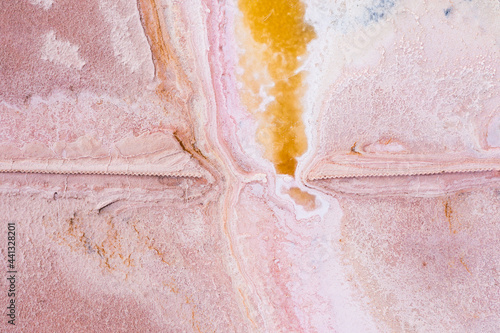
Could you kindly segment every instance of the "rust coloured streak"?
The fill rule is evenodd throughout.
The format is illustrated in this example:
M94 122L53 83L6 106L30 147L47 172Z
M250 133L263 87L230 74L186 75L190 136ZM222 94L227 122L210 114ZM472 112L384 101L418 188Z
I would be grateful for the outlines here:
M166 105L170 104L174 107L182 111L182 116L185 122L184 125L176 129L173 134L183 150L187 152L195 159L209 172L216 178L220 178L219 174L216 170L209 162L197 146L193 129L193 121L190 108L191 98L193 93L191 84L183 70L177 56L166 27L167 21L162 13L162 6L155 0L138 0L137 2L143 28L149 43L155 68L155 73L156 77L160 82L156 90L158 95Z
M452 225L451 221L452 215L452 210L450 205L448 201L446 201L444 205L444 209L445 215L447 219L449 226L450 233L452 233Z
M166 31L165 20L158 5L155 0L138 0L138 7L144 31L149 43L155 68L155 75L161 82L157 89L158 95L166 101L173 102L179 105L185 104L191 95L191 91L189 83L179 63L174 49L171 44L170 37Z

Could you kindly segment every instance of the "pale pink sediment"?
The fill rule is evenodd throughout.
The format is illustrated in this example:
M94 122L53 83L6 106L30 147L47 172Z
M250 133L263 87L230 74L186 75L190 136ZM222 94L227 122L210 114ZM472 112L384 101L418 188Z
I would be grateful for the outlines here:
M360 29L367 41L364 50L354 45L338 61L348 61L339 71L335 81L329 81L329 77L314 73L313 77L329 87L317 105L318 119L322 129L319 133L312 164L316 165L307 177L311 178L427 174L446 172L462 172L496 170L500 169L500 151L486 142L495 135L495 129L488 126L498 112L500 90L499 79L498 48L496 44L494 29L485 33L482 23L470 17L465 3L447 18L441 8L445 3L437 2L432 4L398 4L389 12L388 17L371 24L375 27ZM468 25L463 22L475 22Z
M265 149L257 143L257 118L242 99L238 75L242 24L237 1L85 1L81 3L57 0L46 8L24 1L0 13L0 42L8 47L0 49L0 115L0 210L7 221L17 222L18 331L27 332L429 332L492 332L500 330L499 285L500 149L497 23L490 18L500 11L494 3L401 2L386 10L378 22L362 20L363 5L307 1L307 18L317 31L304 63L307 87L304 99L309 150L300 160L296 179L276 174L273 165L262 156ZM289 195L291 187L308 193L313 209L307 211ZM373 38L346 51L345 46L360 31ZM6 237L0 237L2 263L7 261ZM9 301L1 292L0 305ZM0 330L11 329L3 320Z
M12 158L0 158L0 172L25 173L81 174L135 175L156 176L172 176L201 177L205 174L202 168L179 144L171 134L158 132L150 134L144 134L137 137L131 135L109 146L105 146L94 138L82 137L71 143L57 142L51 148L39 143L33 143L27 144L20 150L12 146L2 145L1 150Z
M493 171L500 171L500 164L498 158L486 158L466 159L457 154L438 155L434 156L430 154L422 155L414 155L396 154L392 155L374 154L351 154L332 156L318 163L306 176L306 180L314 180L330 178L379 177L426 175L449 173L463 173Z

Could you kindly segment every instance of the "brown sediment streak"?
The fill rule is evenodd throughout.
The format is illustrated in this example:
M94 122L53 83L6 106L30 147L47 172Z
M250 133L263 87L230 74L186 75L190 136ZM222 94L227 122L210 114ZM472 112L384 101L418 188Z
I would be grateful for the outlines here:
M184 151L188 152L192 156L208 171L217 178L218 173L211 165L196 145L189 105L192 94L191 84L183 70L172 45L170 37L165 26L166 21L162 13L162 5L155 0L138 0L137 2L143 28L149 43L155 68L155 74L160 83L156 91L158 95L165 103L169 103L183 110L183 114L186 118L187 126L178 129L173 133L175 138L179 143Z
M258 59L264 63L270 76L274 83L274 87L269 91L275 100L268 105L264 113L260 114L259 139L266 149L266 155L274 164L278 173L294 175L297 164L297 158L307 150L307 140L304 124L302 120L303 109L300 100L303 93L303 72L296 73L300 65L299 57L305 55L307 44L316 36L312 27L304 22L305 7L299 0L239 0L239 6L244 16L245 23L248 27L255 42L266 46L267 50L263 54L263 59Z
M453 232L452 223L452 217L453 213L450 202L449 201L445 201L444 206L444 211L446 218L448 222L450 234L454 233Z
M166 101L182 104L181 97L185 101L189 98L190 92L190 88L189 83L180 65L174 50L171 44L170 37L166 31L165 20L162 14L160 5L154 0L138 0L138 7L142 25L149 43L155 68L155 75L161 82L157 89L158 95Z

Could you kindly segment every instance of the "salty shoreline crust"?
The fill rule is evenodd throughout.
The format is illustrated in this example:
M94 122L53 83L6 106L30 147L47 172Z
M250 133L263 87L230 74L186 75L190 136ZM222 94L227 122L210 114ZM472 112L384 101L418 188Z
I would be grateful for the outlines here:
M384 6L374 6L371 1L346 3L305 1L305 21L314 27L317 37L308 44L308 57L298 70L304 71L304 119L308 151L298 159L297 178L277 174L257 137L259 119L248 109L256 100L245 99L239 67L243 54L238 39L243 23L236 1L140 1L148 7L148 27L143 30L136 1L121 1L122 9L103 1L89 1L101 17L114 22L101 31L106 46L79 44L70 36L48 30L40 38L42 70L71 74L104 70L87 58L85 52L102 53L119 70L137 69L125 79L119 75L97 87L82 74L81 86L51 81L27 99L13 93L1 103L3 159L27 161L52 159L79 166L110 156L129 173L136 166L143 175L0 173L0 205L8 218L19 224L19 264L29 279L19 302L25 317L18 318L28 331L35 322L52 332L66 326L84 332L92 329L170 331L279 332L365 332L454 330L493 331L498 327L497 245L499 171L458 172L467 159L481 170L497 161L498 73L488 57L496 54L493 41L499 38L493 4L456 3L450 11L448 2L423 3L384 1ZM140 61L136 62L111 40L122 31L116 13L130 13L130 37L141 35L137 45ZM357 34L386 21L368 43L346 46ZM57 1L33 7L47 15L69 2ZM456 31L482 51L461 50ZM171 167L182 174L151 175L151 167ZM406 176L397 170L419 172L421 166L438 174ZM441 165L458 167L443 175ZM101 317L88 310L93 306L102 311ZM355 178L336 178L341 172ZM49 55L50 48L63 50ZM109 164L98 162L98 170Z

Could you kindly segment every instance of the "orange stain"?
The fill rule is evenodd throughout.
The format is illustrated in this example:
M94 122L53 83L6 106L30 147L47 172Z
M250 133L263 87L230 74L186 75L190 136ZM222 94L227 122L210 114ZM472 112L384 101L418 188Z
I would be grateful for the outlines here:
M313 27L304 22L305 7L299 0L239 0L239 6L244 16L244 20L249 29L255 42L266 45L267 49L260 60L267 65L267 70L274 83L274 87L269 91L275 99L267 107L265 112L260 117L259 135L261 143L266 147L266 155L274 164L278 173L283 174L294 175L297 164L297 158L307 150L307 139L302 118L303 109L300 100L303 93L303 73L297 71L300 65L299 57L305 55L308 43L316 36Z
M256 323L253 320L250 315L250 312L247 304L245 295L239 287L238 290L242 299L244 307L245 307L247 319L248 318L254 326L255 327L257 327Z
M447 200L444 204L444 212L449 225L450 234L451 233L453 233L452 224L452 216L453 212L450 204Z
M460 258L460 261L461 263L465 268L469 274L472 274L467 265L464 261L463 258Z
M351 146L350 150L350 154L354 154L361 155L361 154L357 149L357 142L356 142L352 145L354 146Z
M303 191L297 187L291 187L287 192L288 195L294 200L296 204L303 206L306 211L311 211L315 209L316 209L316 196L313 195L309 193Z
M383 139L379 141L380 143L386 145L390 144L393 140L392 138L387 138L389 139Z

